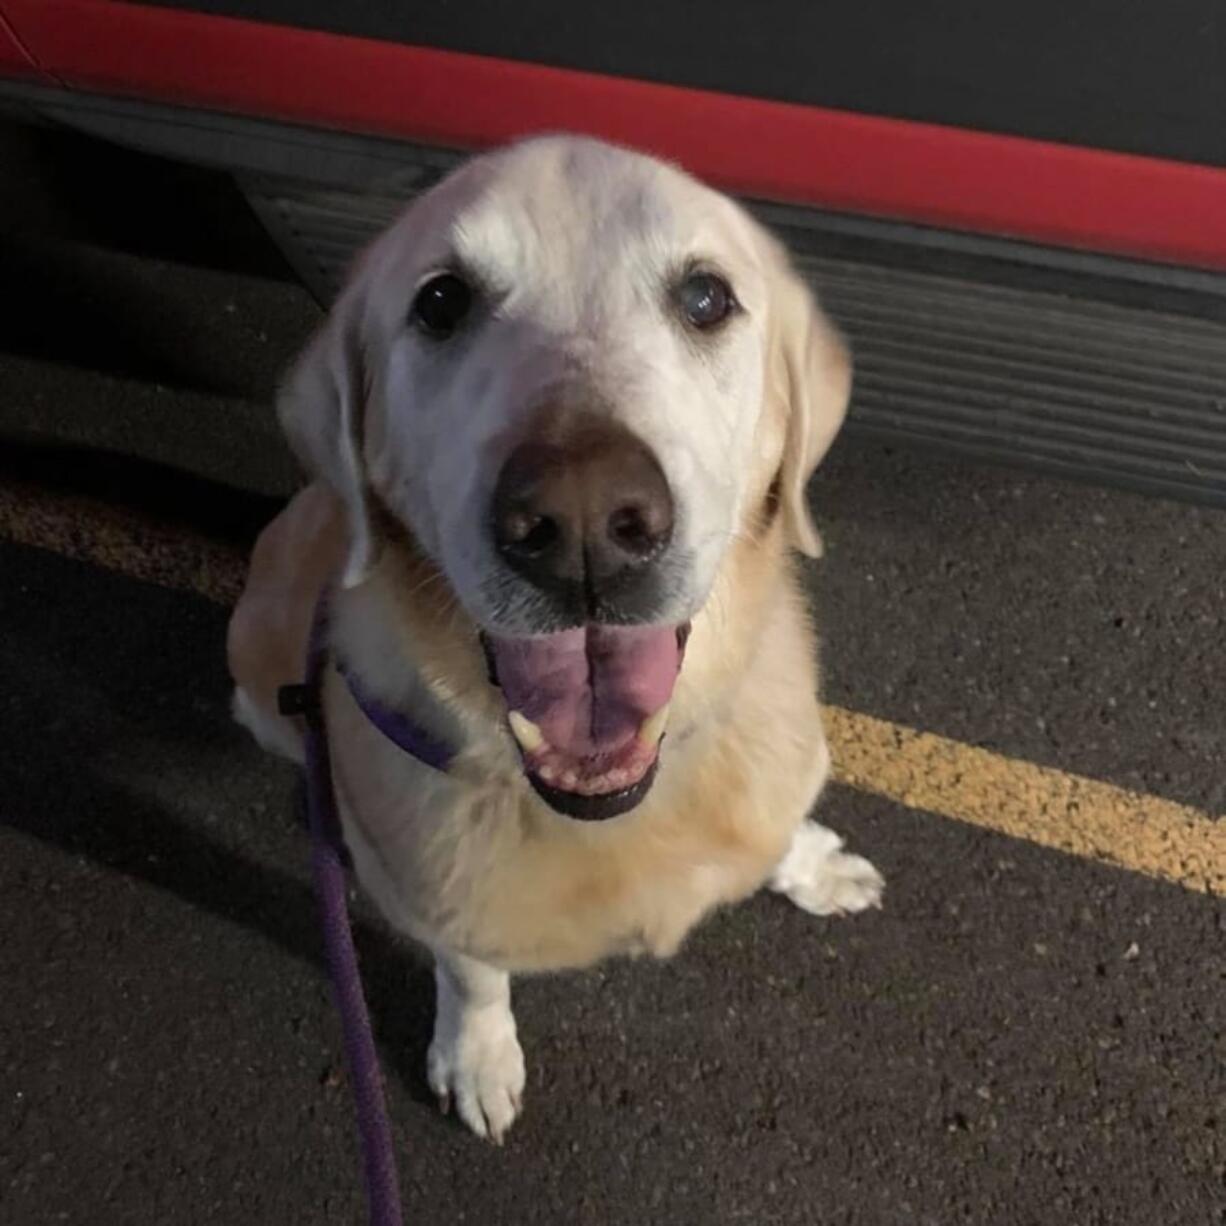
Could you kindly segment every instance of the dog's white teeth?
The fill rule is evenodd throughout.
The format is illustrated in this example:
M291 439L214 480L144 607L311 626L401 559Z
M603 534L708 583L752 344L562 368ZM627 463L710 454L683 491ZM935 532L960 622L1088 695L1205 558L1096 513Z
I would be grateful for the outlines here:
M579 780L578 776L574 771L566 770L560 775L559 782L560 786L566 790L576 790Z
M556 783L558 779L558 771L552 766L546 763L538 768L537 773L544 782L550 784Z
M546 746L545 739L538 726L520 712L512 709L508 715L508 723L515 738L524 751L530 754L535 753Z
M638 740L649 749L655 749L664 733L668 718L670 704L666 703L658 710L644 721L638 732Z

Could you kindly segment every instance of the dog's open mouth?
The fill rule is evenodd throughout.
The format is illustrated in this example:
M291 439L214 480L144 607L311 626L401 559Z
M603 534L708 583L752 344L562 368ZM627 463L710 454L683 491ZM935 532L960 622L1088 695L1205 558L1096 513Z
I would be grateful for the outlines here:
M626 627L591 625L544 636L517 638L487 637L492 675L507 701L509 726L520 748L526 773L537 793L556 811L582 820L601 820L623 814L642 802L654 780L674 687L681 665L688 627Z

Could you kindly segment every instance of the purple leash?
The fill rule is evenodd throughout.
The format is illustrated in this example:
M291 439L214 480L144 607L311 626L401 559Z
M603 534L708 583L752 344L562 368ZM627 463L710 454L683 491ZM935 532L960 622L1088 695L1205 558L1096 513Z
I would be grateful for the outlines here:
M312 841L312 869L334 999L341 1021L346 1062L355 1104L365 1175L369 1226L403 1226L393 1142L381 1075L359 971L346 902L345 848L336 807L321 692L327 653L325 639L325 602L321 598L312 627L304 685L284 687L278 696L282 714L302 714L306 720L305 744L308 817Z

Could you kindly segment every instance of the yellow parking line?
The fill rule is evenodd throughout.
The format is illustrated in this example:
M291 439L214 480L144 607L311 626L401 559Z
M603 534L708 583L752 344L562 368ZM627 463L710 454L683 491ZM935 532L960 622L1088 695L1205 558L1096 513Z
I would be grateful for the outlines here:
M160 523L153 518L113 507L105 502L84 496L52 493L25 483L0 484L0 538L73 557L134 578L182 590L193 591L221 603L233 603L241 589L245 561L240 553L189 531Z
M842 708L829 706L825 710L837 781L911 808L926 811L1077 856L1101 861L1210 894L1226 895L1226 823L1190 807L1006 756ZM142 580L197 593L220 603L231 603L241 589L244 556L193 533L81 496L52 494L33 486L0 486L0 538L57 552Z
M836 778L847 785L903 804L1079 856L1099 860L1211 894L1226 895L1226 819L1217 821L1196 809L1048 767L1044 767L838 707L825 708Z

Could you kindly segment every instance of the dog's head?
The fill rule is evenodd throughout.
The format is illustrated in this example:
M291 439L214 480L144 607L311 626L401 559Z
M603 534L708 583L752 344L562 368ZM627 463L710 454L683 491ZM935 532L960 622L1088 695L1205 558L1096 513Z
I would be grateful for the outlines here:
M805 500L805 483L841 425L849 394L850 366L844 347L791 269L781 248L737 204L660 162L587 139L537 138L473 160L421 198L366 252L327 321L286 382L280 406L282 422L301 459L342 497L351 523L345 585L361 584L377 560L387 515L400 523L432 559L482 633L531 782L552 807L575 816L604 817L631 809L649 789L690 620L705 603L730 544L741 534L770 530L777 513L793 546L812 554L819 548Z

